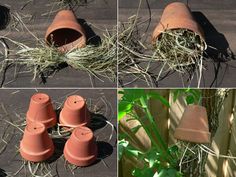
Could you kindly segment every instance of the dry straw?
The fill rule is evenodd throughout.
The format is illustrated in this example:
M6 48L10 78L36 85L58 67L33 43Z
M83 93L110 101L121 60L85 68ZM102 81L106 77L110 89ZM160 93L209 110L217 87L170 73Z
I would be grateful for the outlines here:
M204 40L197 34L189 30L185 29L178 29L164 30L157 40L154 46L150 44L149 40L147 42L146 39L148 39L147 30L149 28L149 24L147 22L151 20L151 14L149 19L141 21L141 18L138 18L142 0L140 0L136 15L130 17L127 22L120 22L119 29L118 45L119 49L118 53L119 79L120 85L125 86L131 84L137 80L144 80L148 86L158 86L158 82L162 79L161 76L171 71L175 71L181 74L190 74L192 80L194 72L196 72L198 80L198 86L200 86L201 79L203 67L203 53L207 46ZM131 75L135 77L132 81L124 83L124 81L127 77L127 75ZM146 30L142 30L146 24L147 27ZM143 44L148 42L150 45L147 46ZM157 73L157 69L159 72Z
M110 79L111 81L115 81L116 77L116 67L117 63L116 56L116 44L117 36L113 29L112 31L105 30L101 44L96 46L94 45L87 45L86 47L78 49L74 49L65 53L61 53L54 47L47 46L44 41L36 37L26 26L23 22L19 15L17 15L19 21L24 28L35 38L37 42L36 47L31 47L27 45L17 41L11 39L5 36L0 36L0 39L12 42L17 48L13 50L9 50L10 53L6 52L3 56L4 59L0 62L0 72L4 70L6 64L9 66L13 64L18 65L27 65L27 72L33 72L34 74L33 81L37 77L43 75L47 77L51 75L56 71L60 69L60 64L66 63L74 68L73 69L86 71L96 77L102 81L103 77ZM5 51L8 51L6 44L5 47Z
M199 71L197 74L199 79L198 86L200 85L202 71L203 67L202 63L204 51L206 48L206 44L204 40L197 34L191 31L186 29L164 30L157 40L154 46L151 45L147 46L144 45L144 38L148 36L145 34L141 34L141 30L143 24L137 16L130 17L128 22L120 23L119 38L118 42L119 48L118 56L119 74L121 80L125 78L129 74L135 76L134 80L143 79L146 81L147 85L152 86L151 82L158 82L162 74L171 71L175 71L181 74L192 73ZM160 66L160 70L159 73L152 72L152 65ZM143 64L145 61L146 65Z

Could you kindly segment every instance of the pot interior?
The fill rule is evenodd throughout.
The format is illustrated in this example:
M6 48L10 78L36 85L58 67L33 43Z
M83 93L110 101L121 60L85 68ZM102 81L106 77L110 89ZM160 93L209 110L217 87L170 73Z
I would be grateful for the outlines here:
M60 47L67 44L71 43L77 40L81 37L82 37L82 34L79 32L73 29L65 28L61 28L63 29L58 29L52 32L48 35L47 40L50 43L48 44L52 44L56 47Z

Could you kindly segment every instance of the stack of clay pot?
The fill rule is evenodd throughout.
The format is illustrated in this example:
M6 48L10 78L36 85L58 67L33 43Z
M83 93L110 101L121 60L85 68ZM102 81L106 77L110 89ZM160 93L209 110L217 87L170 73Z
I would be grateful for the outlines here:
M90 122L90 114L87 108L85 100L80 96L74 95L68 97L65 102L60 114L59 120L60 124L66 128L73 128L73 131L70 137L67 141L64 148L64 155L66 160L71 163L78 166L87 166L93 163L97 158L97 147L95 139L93 133L87 126ZM29 108L26 115L26 119L27 125L24 132L23 138L20 143L20 153L22 157L26 160L30 161L37 162L45 161L53 155L54 150L54 146L52 140L48 134L47 129L52 127L57 124L57 119L56 114L53 108L50 97L46 94L42 93L37 93L31 97Z
M190 31L194 32L200 36L203 40L204 42L204 33L201 27L196 21L193 16L188 6L185 4L181 2L173 2L175 3L170 3L170 4L166 6L161 17L160 23L157 25L153 32L152 37L152 43L155 44L157 40L165 30L184 29L190 30ZM207 45L203 46L206 47L206 46Z
M61 111L59 121L64 127L75 128L73 131L71 136L67 141L64 148L64 155L67 161L71 163L72 164L79 166L87 166L93 163L97 158L97 147L93 133L88 127L86 127L90 122L90 114L87 108L85 100L81 96L77 95L73 95L68 97L64 104L64 106Z
M83 28L77 21L76 17L72 11L70 10L62 10L57 13L52 23L48 28L46 32L45 39L46 43L51 46L52 45L62 52L67 52L75 48L81 48L86 46L86 37L85 32Z
M206 108L198 105L191 105L187 106L183 114L180 122L178 126L175 131L174 136L175 138L180 140L185 141L196 143L209 143L210 141L210 135L211 135L209 131L208 120L207 115Z

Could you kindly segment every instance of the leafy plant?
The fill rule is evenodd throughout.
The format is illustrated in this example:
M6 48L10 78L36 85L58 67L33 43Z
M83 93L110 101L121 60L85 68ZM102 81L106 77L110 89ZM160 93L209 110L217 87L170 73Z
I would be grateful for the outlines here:
M201 90L197 89L193 89L187 88L189 89L176 89L172 91L173 95L173 100L175 103L177 99L181 96L183 96L185 99L185 101L187 105L194 104L200 104L200 103L202 100L202 94Z
M136 132L142 127L145 131L149 137L151 141L151 147L148 151L144 152L132 146L126 139L126 135L119 135L119 161L125 153L126 157L127 156L133 157L142 162L143 162L143 167L134 169L132 175L136 177L161 177L165 176L176 177L181 177L182 175L178 170L179 151L177 146L168 147L160 134L158 128L157 123L151 113L148 104L150 99L154 99L158 100L163 104L168 107L170 106L169 102L156 91L145 91L142 89L125 89L118 93L123 95L119 103L119 116L118 114L119 122L127 114L130 118L125 121L136 120L141 124L135 127L130 131ZM144 119L140 117L134 109L139 109L145 115Z

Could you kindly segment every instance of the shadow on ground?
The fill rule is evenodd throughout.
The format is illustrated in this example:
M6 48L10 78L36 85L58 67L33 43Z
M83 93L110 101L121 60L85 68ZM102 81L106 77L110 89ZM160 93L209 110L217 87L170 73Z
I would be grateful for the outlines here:
M6 171L0 168L0 177L3 177L7 176L6 172L4 172Z
M10 21L10 9L4 6L0 5L0 30L1 30L5 29L8 25Z
M192 12L196 20L200 25L203 29L205 36L205 40L208 46L209 46L206 51L207 55L215 61L217 62L220 61L222 62L234 59L234 54L230 48L229 44L227 40L223 34L217 31L217 30L213 25L202 12L201 12L195 11L197 12Z
M197 12L192 12L197 22L199 23L203 30L205 35L205 40L208 46L205 57L213 60L214 62L214 73L215 71L214 77L211 83L210 82L210 87L215 86L219 84L217 80L219 72L219 70L224 67L221 67L222 62L226 63L226 62L231 60L235 60L235 56L229 45L229 44L227 40L223 34L217 31L217 30L213 25L202 12L196 11ZM223 80L227 67L224 68L226 69L222 72L221 70L221 73L223 73L222 80Z

